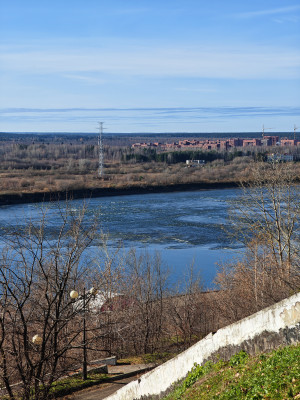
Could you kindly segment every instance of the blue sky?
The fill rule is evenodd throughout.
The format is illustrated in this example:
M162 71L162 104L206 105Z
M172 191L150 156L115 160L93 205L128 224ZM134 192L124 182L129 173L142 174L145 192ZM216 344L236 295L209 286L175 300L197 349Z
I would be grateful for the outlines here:
M96 132L97 121L104 121L108 132L236 132L259 131L264 125L277 131L292 131L294 124L300 127L300 5L299 0L253 0L249 1L223 0L109 0L11 0L0 0L0 131L63 132Z

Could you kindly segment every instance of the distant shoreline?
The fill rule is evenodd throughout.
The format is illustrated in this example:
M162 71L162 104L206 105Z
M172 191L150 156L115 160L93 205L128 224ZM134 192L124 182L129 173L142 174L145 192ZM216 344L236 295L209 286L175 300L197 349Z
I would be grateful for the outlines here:
M207 190L231 188L237 187L240 185L236 182L214 182L210 183L192 183L190 184L186 183L182 184L147 186L132 186L116 188L104 188L84 189L72 190L68 192L64 191L48 192L23 193L13 194L4 194L0 195L0 206L21 204L53 201L71 199L88 199L92 198L117 196L143 194L158 193L165 193L187 191Z

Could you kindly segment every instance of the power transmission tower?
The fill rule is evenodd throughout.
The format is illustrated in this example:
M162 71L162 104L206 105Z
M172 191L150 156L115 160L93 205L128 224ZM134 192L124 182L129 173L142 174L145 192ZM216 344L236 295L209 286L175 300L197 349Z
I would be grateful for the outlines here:
M103 161L104 156L103 155L103 124L104 124L103 122L99 122L99 127L98 146L99 157L98 172L98 177L101 178L102 178L104 174Z

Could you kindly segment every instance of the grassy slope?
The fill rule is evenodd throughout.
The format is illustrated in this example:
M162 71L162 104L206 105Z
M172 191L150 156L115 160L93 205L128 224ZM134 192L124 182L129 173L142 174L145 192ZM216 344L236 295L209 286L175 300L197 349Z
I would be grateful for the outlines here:
M284 347L267 354L262 354L252 357L243 352L234 355L229 362L220 361L215 364L208 362L202 367L196 365L184 381L175 387L174 391L167 396L165 400L224 399L228 400L245 399L300 399L300 345L294 346Z

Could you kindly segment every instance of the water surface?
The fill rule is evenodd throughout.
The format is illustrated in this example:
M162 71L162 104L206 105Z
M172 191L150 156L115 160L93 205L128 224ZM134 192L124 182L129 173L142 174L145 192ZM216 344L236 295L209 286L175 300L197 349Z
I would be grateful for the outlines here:
M237 243L233 243L226 233L226 228L230 229L230 223L227 217L229 206L228 202L236 197L240 191L236 189L204 190L200 191L135 195L98 198L89 199L85 223L87 227L92 221L93 217L97 215L100 230L109 235L108 243L111 250L121 245L127 250L134 247L139 252L147 251L151 252L160 251L163 264L169 268L171 274L170 278L172 282L182 281L189 266L193 264L195 270L200 272L205 286L211 286L216 273L216 263L222 263L238 254L236 250L241 246ZM59 224L59 210L56 203L48 203L47 205L37 204L31 204L4 206L0 208L0 230L4 227L8 228L17 225L21 228L25 225L26 219L39 220L42 207L47 207L47 218L50 222L47 233L55 240L56 230ZM77 213L82 208L83 200L74 200L71 205L72 212Z

